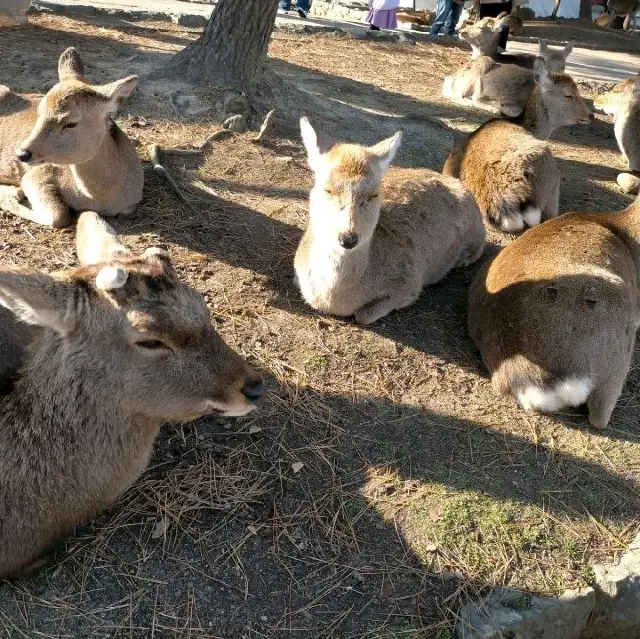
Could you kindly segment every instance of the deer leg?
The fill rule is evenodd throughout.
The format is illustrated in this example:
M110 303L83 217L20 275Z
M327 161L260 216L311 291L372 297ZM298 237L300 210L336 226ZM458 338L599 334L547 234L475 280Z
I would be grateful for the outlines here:
M607 427L613 411L623 388L624 382L630 366L633 349L633 344L629 352L622 354L616 368L611 374L609 378L602 381L596 386L587 400L588 416L589 423L593 428L603 429Z
M55 228L63 228L67 226L71 223L71 217L68 205L62 199L56 187L50 183L38 184L30 180L28 174L22 181L22 186L25 194L31 204L31 209L27 209L28 215L17 214L24 218L37 223Z
M130 220L135 218L137 213L138 203L120 211L116 216L120 219Z
M608 20L607 28L611 28L616 16L616 12L612 10L611 10L609 14L609 22Z
M389 294L378 296L358 309L355 313L355 319L356 323L363 325L371 324L387 315L394 310L403 308L414 302L418 295L419 294L393 296Z

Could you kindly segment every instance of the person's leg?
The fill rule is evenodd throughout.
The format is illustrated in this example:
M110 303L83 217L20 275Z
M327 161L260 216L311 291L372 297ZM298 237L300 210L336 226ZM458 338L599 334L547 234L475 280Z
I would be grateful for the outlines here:
M430 35L438 35L438 34L444 25L449 15L451 8L452 0L438 0L437 2L436 15L430 31Z
M463 5L463 4L456 2L451 2L451 10L445 24L445 35L454 35Z
M509 29L508 26L502 26L500 36L497 47L500 48L504 51L506 50L509 33Z
M310 8L310 0L296 0L296 8L300 16L306 18L308 12Z

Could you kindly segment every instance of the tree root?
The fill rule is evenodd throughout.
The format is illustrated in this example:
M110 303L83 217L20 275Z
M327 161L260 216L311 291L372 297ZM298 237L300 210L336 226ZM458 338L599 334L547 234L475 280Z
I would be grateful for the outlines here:
M267 114L264 119L258 134L250 140L253 142L258 142L265 138L267 134L275 128L275 109L271 109Z
M158 175L164 179L179 199L193 211L194 207L181 190L176 182L165 167L160 163L160 146L154 143L149 146L149 152L154 171Z

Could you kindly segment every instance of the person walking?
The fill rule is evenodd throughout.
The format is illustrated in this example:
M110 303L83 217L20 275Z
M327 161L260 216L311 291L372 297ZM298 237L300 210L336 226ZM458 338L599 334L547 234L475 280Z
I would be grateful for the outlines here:
M370 30L391 29L396 29L397 25L396 10L399 5L399 0L368 0L369 10L366 20L370 25Z
M307 18L307 14L310 8L311 0L296 0L296 9L299 16L303 18ZM280 0L280 10L285 13L288 13L291 9L291 0Z
M451 36L455 34L455 29L461 13L464 1L460 2L456 0L437 0L436 15L431 28L430 34L434 36L439 34L444 26L445 35Z

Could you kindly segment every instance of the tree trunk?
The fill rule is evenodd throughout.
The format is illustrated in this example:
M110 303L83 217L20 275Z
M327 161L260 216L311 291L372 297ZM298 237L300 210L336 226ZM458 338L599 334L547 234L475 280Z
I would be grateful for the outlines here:
M216 5L201 37L176 55L170 64L170 69L184 74L190 79L197 82L207 82L217 86L233 88L250 93L255 89L260 80L264 67L264 62L278 7L278 0L219 0Z
M557 13L559 9L561 0L555 0L554 5L554 7L552 11L551 18L555 19L557 17Z

